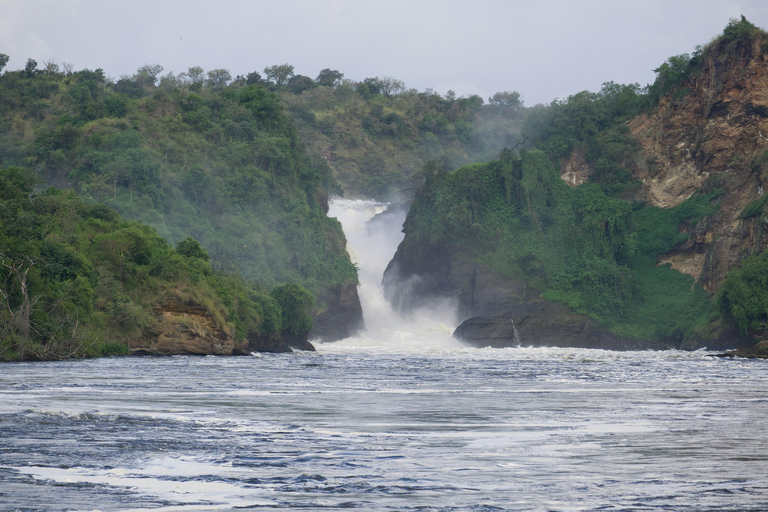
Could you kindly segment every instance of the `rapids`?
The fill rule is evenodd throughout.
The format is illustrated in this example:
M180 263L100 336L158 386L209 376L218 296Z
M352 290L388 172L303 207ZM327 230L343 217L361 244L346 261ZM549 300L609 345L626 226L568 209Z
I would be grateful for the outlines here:
M552 348L479 349L462 346L450 337L456 322L451 302L432 305L403 317L390 309L381 296L380 275L401 237L397 214L378 215L387 205L336 200L330 213L342 219L361 277L360 291L368 332L337 343L317 344L318 352L227 357L107 358L95 360L3 364L0 379L0 511L105 511L310 510L487 511L660 510L755 511L768 509L768 369L764 361L716 359L704 351L624 352Z

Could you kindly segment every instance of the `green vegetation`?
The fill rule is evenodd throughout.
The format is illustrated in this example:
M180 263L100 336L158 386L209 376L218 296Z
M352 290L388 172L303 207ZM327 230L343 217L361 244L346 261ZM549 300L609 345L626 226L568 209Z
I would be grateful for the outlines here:
M717 296L717 304L721 313L735 324L742 333L754 336L758 339L768 333L768 288L768 251L748 257L742 263L740 268L730 271Z
M241 342L247 335L273 339L282 335L305 336L313 324L309 312L312 296L306 289L294 284L275 288L272 293L235 275L213 271L206 253L192 237L180 241L175 250L153 229L135 222L121 220L115 211L101 204L84 202L76 193L52 188L31 196L36 176L25 168L0 168L0 349L0 360L47 359L126 354L129 341L148 340L158 322L156 310L170 300L204 306L219 329L230 332Z
M561 168L573 155L582 155L590 170L589 181L597 184L611 197L627 197L637 190L639 183L632 171L637 169L638 144L630 137L626 122L635 116L656 107L663 98L668 96L673 102L683 99L689 92L690 80L701 72L707 53L715 48L722 57L741 50L748 53L755 38L766 39L768 34L743 18L730 21L723 34L705 46L697 46L693 54L683 54L671 57L655 69L656 77L654 83L644 88L636 84L622 85L607 81L597 93L582 91L563 100L556 100L547 106L538 106L531 110L524 124L524 136L535 148L543 150L550 158L557 168ZM653 171L653 162L648 162L648 167Z
M507 275L544 290L544 297L588 315L622 336L680 342L704 324L709 302L688 276L655 264L659 256L687 239L689 231L718 208L719 191L713 183L675 208L663 210L629 202L638 190L639 146L629 135L628 120L665 100L685 101L691 83L713 51L750 53L758 42L765 53L767 34L742 18L731 21L719 38L692 53L672 57L658 67L653 85L604 83L599 93L584 91L545 106L524 107L519 92L503 91L484 99L408 89L394 77L372 77L354 83L337 70L323 69L315 79L297 73L291 64L278 64L234 79L227 70L192 67L177 76L158 65L145 65L132 76L110 81L100 69L74 71L49 60L41 70L32 58L22 70L0 74L0 139L3 305L1 358L122 353L127 340L146 335L155 321L152 309L169 296L202 304L240 340L250 335L304 337L311 327L311 315L325 312L324 293L337 286L357 284L356 270L347 257L341 225L324 215L329 193L384 198L411 194L422 184L405 229L436 246L456 246ZM719 299L720 311L750 333L761 328L759 308L738 283ZM575 189L565 185L557 173L568 161L589 167L589 182ZM761 198L744 208L742 219L764 215L766 200ZM64 192L53 189L31 196L36 177L40 185L75 190ZM768 165L765 152L750 163L758 172ZM736 272L727 281L735 284L746 279ZM0 53L0 72L10 59ZM646 160L646 170L652 173L655 163ZM116 333L108 345L103 334Z
M425 185L417 195L405 226L408 236L438 246L456 247L496 269L508 278L523 280L532 287L544 290L544 299L564 303L576 312L588 315L617 334L628 337L681 343L706 321L709 305L706 292L694 286L692 278L665 266L656 267L656 257L688 238L681 228L691 229L704 218L718 210L721 191L716 189L707 194L696 195L675 208L665 210L637 205L606 195L599 186L588 183L574 189L563 182L545 152L523 150L519 157L508 151L496 161L468 166L451 173L432 167L426 174Z
M599 93L581 92L561 101L556 100L550 106L534 109L526 121L524 132L536 148L543 150L558 168L574 153L582 155L591 169L590 181L598 184L609 196L621 196L638 188L640 183L632 174L630 167L638 149L637 142L629 136L626 121L640 113L647 106L647 94L637 84L622 85L609 82L604 84Z
M212 269L234 271L247 280L257 280L266 288L289 283L299 283L320 298L328 287L356 283L356 272L347 255L340 225L324 213L328 193L339 189L324 158L308 156L278 98L256 74L232 79L228 71L220 69L205 72L199 67L190 68L186 74L160 76L162 66L146 65L131 77L110 82L100 70L67 71L50 62L43 70L31 61L24 71L6 71L0 78L0 165L29 167L48 185L75 189L87 204L107 205L126 217L152 226L171 245L193 236L206 249ZM322 312L327 305L318 300L314 311ZM275 69L277 82L284 70Z
M321 156L327 161L346 193L350 195L386 199L399 195L411 195L419 179L419 171L429 161L439 161L452 169L470 163L492 159L503 149L518 143L521 124L526 112L519 93L504 91L491 96L487 105L478 95L458 99L451 90L443 97L431 91L421 92L406 88L402 82L391 77L367 78L358 83L343 79L343 72L326 69L314 80L297 74L279 86L276 79L270 85L280 96L310 153Z
M654 106L665 94L670 94L673 101L679 100L689 92L683 87L686 82L701 73L704 62L704 54L714 46L722 46L721 55L728 55L739 47L749 47L755 37L765 37L766 33L742 17L739 19L731 19L721 35L705 46L698 45L692 54L683 54L671 57L658 68L653 71L658 74L655 81L648 89L649 98Z

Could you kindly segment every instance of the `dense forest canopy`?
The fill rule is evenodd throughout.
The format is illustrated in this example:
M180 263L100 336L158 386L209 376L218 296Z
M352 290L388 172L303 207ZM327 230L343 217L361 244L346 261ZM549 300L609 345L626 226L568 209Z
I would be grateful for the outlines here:
M24 71L6 72L0 77L1 112L0 157L3 165L29 167L48 184L76 189L86 201L107 205L129 218L151 225L172 244L191 236L205 246L214 268L228 269L269 286L298 281L316 292L331 284L356 282L356 274L344 250L343 234L338 223L323 213L328 193L339 190L325 160L306 153L276 94L242 77L233 82L225 70L204 71L195 67L180 76L160 76L161 66L143 66L135 75L110 82L100 70L65 71L50 63L42 70L32 60Z
M487 164L475 164L450 173L439 169L427 174L426 183L415 199L405 227L408 237L426 242L437 248L453 247L468 253L511 279L522 279L530 286L544 291L544 299L564 303L576 312L588 315L621 336L680 343L705 322L709 308L706 292L693 286L693 279L666 266L656 267L656 258L688 235L677 228L684 221L691 227L718 208L719 189L697 195L676 208L666 210L638 205L608 196L597 184L585 184L574 188L565 184L544 151L524 151L518 156L510 152Z

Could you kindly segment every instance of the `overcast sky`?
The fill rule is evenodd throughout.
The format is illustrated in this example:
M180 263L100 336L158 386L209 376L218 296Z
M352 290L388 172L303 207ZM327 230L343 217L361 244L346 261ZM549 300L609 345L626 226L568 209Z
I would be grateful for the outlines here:
M510 0L268 0L0 0L0 52L11 56L7 69L22 69L29 57L41 64L50 59L74 64L74 70L102 68L113 79L132 74L143 64L159 64L178 75L192 66L228 69L233 76L263 70L266 66L285 63L294 64L296 73L315 77L322 68L337 69L356 82L372 76L392 76L421 91L430 88L442 94L453 89L459 97L479 93L484 99L500 90L520 91L526 105L545 103L586 89L596 91L606 81L646 84L655 79L652 70L674 54L689 53L722 32L729 20L743 14L753 23L768 30L768 0L636 0L631 2L578 0L520 1Z

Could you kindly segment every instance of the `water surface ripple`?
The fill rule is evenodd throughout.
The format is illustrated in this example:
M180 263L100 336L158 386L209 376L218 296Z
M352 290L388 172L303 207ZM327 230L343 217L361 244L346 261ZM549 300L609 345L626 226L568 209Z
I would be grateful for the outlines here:
M573 349L521 348L503 350L452 348L381 353L349 343L321 345L318 353L234 358L126 358L3 365L0 377L0 510L282 510L292 508L315 510L581 510L768 510L768 441L768 372L764 362L723 360L698 352L614 352Z

